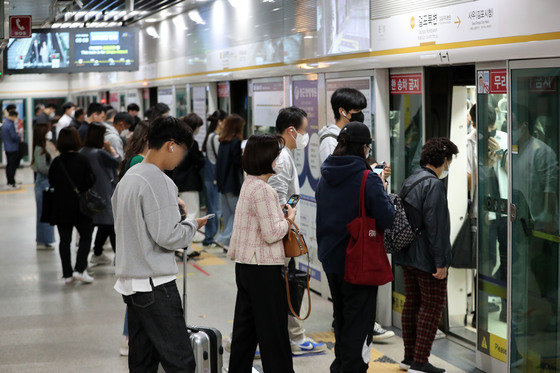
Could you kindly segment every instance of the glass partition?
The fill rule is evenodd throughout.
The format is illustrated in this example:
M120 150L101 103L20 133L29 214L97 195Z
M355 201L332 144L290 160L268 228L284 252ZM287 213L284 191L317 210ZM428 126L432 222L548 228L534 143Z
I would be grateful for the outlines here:
M560 241L558 207L558 153L560 130L560 97L559 88L560 62L556 68L532 68L511 70L512 136L512 201L516 208L516 215L512 222L511 329L511 339L510 350L511 372L550 372L560 370L560 349L559 258Z

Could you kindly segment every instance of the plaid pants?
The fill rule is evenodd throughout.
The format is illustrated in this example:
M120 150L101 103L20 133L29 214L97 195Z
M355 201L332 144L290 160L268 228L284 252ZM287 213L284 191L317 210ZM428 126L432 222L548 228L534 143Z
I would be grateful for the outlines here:
M427 363L443 309L445 307L447 291L447 279L441 280L434 278L432 274L409 267L403 267L406 296L402 317L402 331L405 348L405 359L413 358L414 361L420 363Z

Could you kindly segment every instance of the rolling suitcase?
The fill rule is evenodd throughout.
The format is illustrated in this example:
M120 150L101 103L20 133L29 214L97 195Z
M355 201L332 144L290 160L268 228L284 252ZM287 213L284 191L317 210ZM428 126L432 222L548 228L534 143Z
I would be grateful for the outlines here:
M196 363L196 373L221 373L223 364L223 356L222 335L220 331L215 328L193 326L188 324L187 319L187 294L186 290L187 280L187 258L184 254L183 265L183 299L184 315Z

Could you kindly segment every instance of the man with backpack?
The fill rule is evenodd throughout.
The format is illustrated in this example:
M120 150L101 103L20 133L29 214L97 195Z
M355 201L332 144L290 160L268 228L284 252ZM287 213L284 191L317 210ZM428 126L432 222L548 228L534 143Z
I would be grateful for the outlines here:
M454 155L458 153L457 146L447 138L434 138L427 141L422 150L420 162L421 168L405 180L400 196L411 227L416 230L417 236L410 245L393 254L394 263L402 266L406 291L406 299L402 315L402 329L405 348L405 359L400 363L401 368L411 373L445 373L444 369L434 367L428 361L443 309L446 303L447 287L447 269L451 262L450 223L446 187L440 179L446 178Z

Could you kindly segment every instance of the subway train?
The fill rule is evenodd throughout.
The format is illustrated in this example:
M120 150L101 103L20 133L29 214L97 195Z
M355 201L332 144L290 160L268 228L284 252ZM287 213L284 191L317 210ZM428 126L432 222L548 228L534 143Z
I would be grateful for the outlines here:
M300 202L301 224L311 250L311 287L315 293L329 299L329 287L317 257L314 192L320 177L319 130L334 120L329 98L337 88L348 87L360 90L368 100L364 122L373 132L372 158L391 164L390 191L398 192L403 181L417 168L422 144L431 137L449 137L460 150L450 169L447 184L454 263L449 272L447 305L440 327L447 337L476 351L476 367L487 372L517 371L516 362L527 358L536 371L555 371L560 368L560 280L559 162L560 141L560 34L558 1L547 0L510 6L508 1L478 1L470 2L452 1L429 10L413 4L410 9L394 15L382 6L386 1L375 2L367 19L367 46L363 49L363 25L325 19L316 22L337 32L323 32L294 17L292 28L298 33L276 33L275 10L256 12L249 18L265 17L259 35L246 35L241 15L235 13L220 27L219 9L211 8L199 10L204 23L194 21L197 27L187 37L177 30L179 11L158 12L153 23L144 20L132 25L138 32L139 66L137 71L82 72L67 74L5 75L0 83L0 104L17 103L23 112L25 137L30 138L33 109L37 104L76 102L81 108L98 101L123 111L129 103L138 103L143 112L160 101L166 103L177 118L193 111L204 118L218 108L247 118L246 138L256 132L273 133L276 115L281 107L299 106L308 112L310 143L307 149L295 152L303 198ZM402 269L394 267L394 282L379 289L378 321L400 329L405 293ZM240 38L238 45L221 45L219 35L229 32ZM345 17L353 17L360 9L346 9ZM307 269L307 261L300 261L299 269ZM204 139L204 126L197 136Z

